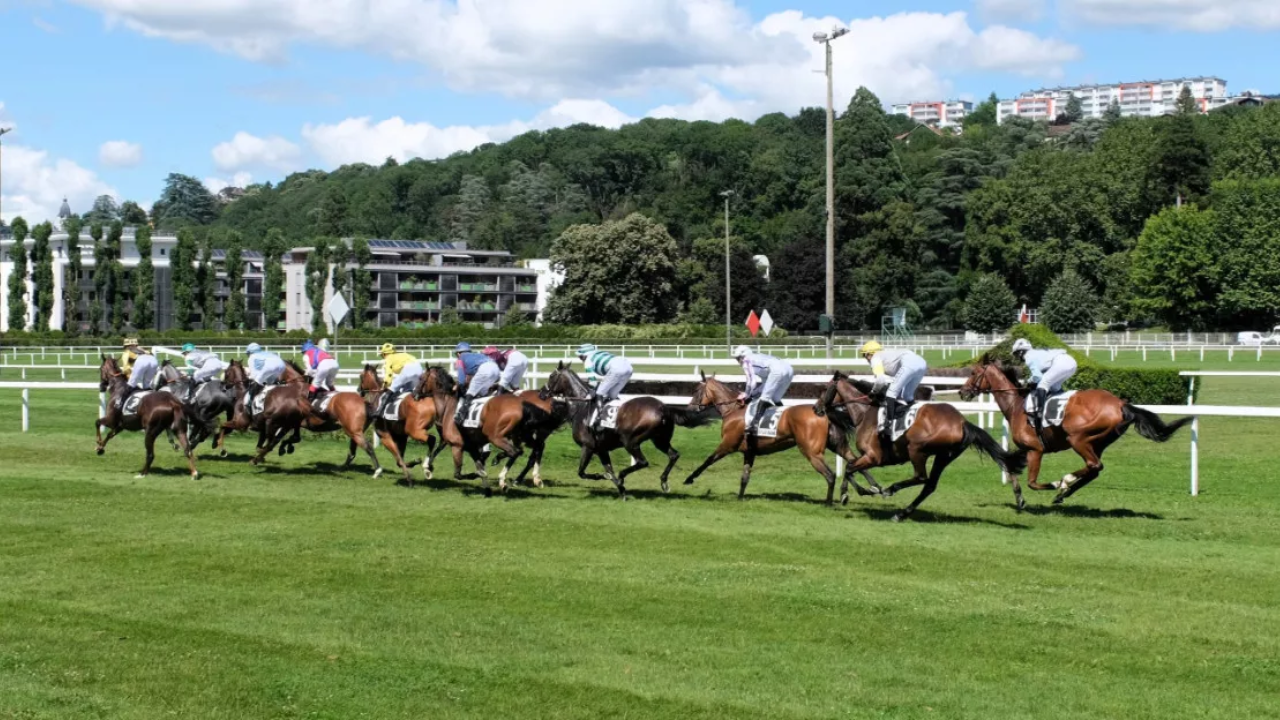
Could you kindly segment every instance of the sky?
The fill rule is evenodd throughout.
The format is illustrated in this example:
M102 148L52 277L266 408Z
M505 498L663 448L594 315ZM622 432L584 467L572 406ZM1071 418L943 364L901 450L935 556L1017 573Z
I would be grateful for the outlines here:
M839 25L851 31L832 43L837 109L863 84L889 102L1006 97L1043 86L1211 75L1226 79L1229 91L1280 92L1280 0L450 0L0 0L0 126L14 129L3 138L1 217L53 218L65 195L76 212L85 212L100 193L151 205L171 171L200 177L211 189L280 180L290 172L360 162L436 158L532 130L586 122L613 128L646 116L695 120L754 119L763 114L825 104L822 47L811 36Z

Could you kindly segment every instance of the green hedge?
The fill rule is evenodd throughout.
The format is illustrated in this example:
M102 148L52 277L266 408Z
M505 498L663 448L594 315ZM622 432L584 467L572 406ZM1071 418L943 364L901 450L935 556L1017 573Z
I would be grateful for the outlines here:
M1177 369L1121 368L1104 365L1072 349L1047 328L1041 325L1020 324L1013 327L1008 338L991 349L987 355L1000 359L1007 364L1020 365L1012 355L1011 348L1015 340L1025 338L1037 348L1065 348L1078 363L1080 369L1067 385L1067 389L1105 389L1120 397L1138 404L1173 405L1186 403L1189 387L1188 378L1181 377ZM972 364L972 360L964 360L955 366L967 366Z

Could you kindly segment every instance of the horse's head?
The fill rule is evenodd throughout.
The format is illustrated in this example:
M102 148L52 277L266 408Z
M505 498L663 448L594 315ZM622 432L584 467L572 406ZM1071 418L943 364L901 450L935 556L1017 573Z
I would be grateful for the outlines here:
M454 393L455 383L452 377L444 368L437 366L430 366L423 375L420 384L421 396L442 394L447 395Z
M158 387L176 383L182 380L182 375L170 360L166 359L161 362L159 373L159 378Z
M306 375L304 370L292 360L285 360L286 369L281 376L281 382L286 383L299 382L305 379Z
M554 396L564 396L578 398L589 396L589 388L572 370L569 364L560 361L556 369L550 375L546 385L539 393L539 397L544 400Z
M224 384L233 386L242 385L246 382L247 376L242 365L238 359L232 359L224 373Z
M718 409L736 402L738 396L728 386L713 375L708 377L705 372L701 372L701 381L695 388L688 407L691 411L713 407Z
M1016 369L1005 366L997 359L984 356L972 369L969 377L959 391L960 398L965 401L969 401L980 395L1009 390L1018 390L1019 382Z
M366 364L363 369L360 376L358 392L363 397L381 390L382 383L378 375L377 366Z
M100 379L99 388L100 392L105 392L111 384L113 380L122 377L118 364L114 358L105 355L101 355L102 363L100 367Z

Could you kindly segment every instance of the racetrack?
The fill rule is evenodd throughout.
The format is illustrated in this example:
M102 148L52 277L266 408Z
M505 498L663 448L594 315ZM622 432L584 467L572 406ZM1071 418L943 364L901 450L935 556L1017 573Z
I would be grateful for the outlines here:
M92 454L93 392L33 392L31 434L17 433L18 393L6 390L0 400L0 718L602 718L800 717L1081 718L1274 717L1280 682L1280 490L1274 457L1280 422L1213 417L1201 420L1202 496L1188 497L1186 431L1162 447L1130 434L1107 453L1105 475L1058 510L1047 507L1051 493L1030 496L1031 511L1017 515L991 464L963 457L910 523L886 522L915 492L830 509L815 503L825 486L795 451L758 460L746 503L735 501L740 463L727 459L689 488L678 483L713 446L719 426L676 432L681 458L669 497L657 492L657 468L629 479L635 501L617 503L611 485L572 478L577 452L564 432L552 440L544 473L552 486L491 499L445 480L411 491L369 477L363 460L352 473L337 471L346 444L318 438L259 470L246 465L251 439L235 436L230 460L201 457L202 481L192 482L167 446L158 451L157 475L134 481L142 456L140 435L118 436L101 459ZM1203 403L1277 404L1276 386L1218 377L1206 382ZM1059 454L1045 461L1049 478L1078 468L1079 459ZM902 468L879 471L882 483L906 477ZM436 474L451 474L446 452Z

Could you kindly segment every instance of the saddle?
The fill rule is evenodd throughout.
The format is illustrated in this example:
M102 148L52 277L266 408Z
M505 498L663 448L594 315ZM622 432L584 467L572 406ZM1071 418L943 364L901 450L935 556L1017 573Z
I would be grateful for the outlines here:
M1077 392L1073 390L1070 391L1062 391L1049 395L1045 402L1045 406L1041 414L1043 426L1059 427L1064 421L1068 402ZM1035 412L1033 396L1028 396L1026 400L1026 409L1028 413ZM1028 417L1028 423L1032 419Z
M588 425L602 429L608 429L612 430L616 429L618 413L623 401L619 399L615 399L600 407L592 416ZM598 426L596 423L598 419Z
M895 420L892 428L888 428L891 441L895 442L907 432L914 423L921 406L920 404L912 403L900 411ZM886 413L886 409L882 405L878 410L877 419L878 427L883 427Z
M383 420L396 421L401 419L399 413L401 405L405 399L413 395L408 390L397 395L386 407L381 416ZM325 409L335 393L330 393L320 400L325 403Z
M760 424L755 433L757 437L766 438L773 438L777 437L778 424L786 408L782 406L771 406L765 408L761 417ZM748 407L744 420L748 427L754 422L758 406L758 402L752 402Z
M150 390L137 390L130 395L125 401L122 407L122 415L127 416L132 416L136 415L142 400L154 392Z

